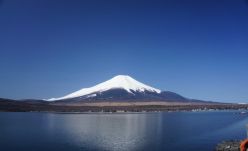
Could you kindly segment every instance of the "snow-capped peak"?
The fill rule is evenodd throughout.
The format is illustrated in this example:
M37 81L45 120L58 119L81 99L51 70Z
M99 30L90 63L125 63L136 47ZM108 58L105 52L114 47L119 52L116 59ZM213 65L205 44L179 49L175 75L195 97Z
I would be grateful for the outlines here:
M121 89L125 89L127 92L132 93L132 91L136 91L141 92L147 91L159 93L161 92L161 90L151 87L140 82L136 80L129 76L125 75L118 75L109 80L92 87L88 88L84 88L80 90L65 96L64 97L48 99L50 101L73 98L77 97L86 96L94 93L107 91L107 90L119 88Z

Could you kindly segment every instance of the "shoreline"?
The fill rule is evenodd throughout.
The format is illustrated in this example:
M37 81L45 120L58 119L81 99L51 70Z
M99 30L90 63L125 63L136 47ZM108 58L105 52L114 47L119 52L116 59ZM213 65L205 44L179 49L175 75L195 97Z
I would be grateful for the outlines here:
M90 112L88 113L95 112L110 112L115 113L138 112L169 112L188 111L192 112L205 111L233 110L248 110L248 104L244 104L212 103L206 103L184 102L156 102L152 101L140 102L93 102L91 103L87 102L74 104L66 103L43 102L39 102L31 101L33 102L17 101L10 101L0 101L0 112L63 112L80 113L85 112L83 113Z
M184 112L194 113L207 112L220 112L237 111L236 115L237 114L242 115L248 115L248 109L218 109L214 110L211 109L207 110L178 110L170 111L166 110L162 111L158 110L150 111L121 111L123 110L117 111L80 111L82 112L74 111L8 111L0 110L0 113L13 113L17 112L22 113L46 113L63 114L141 114L146 113L144 114L151 113L167 113Z

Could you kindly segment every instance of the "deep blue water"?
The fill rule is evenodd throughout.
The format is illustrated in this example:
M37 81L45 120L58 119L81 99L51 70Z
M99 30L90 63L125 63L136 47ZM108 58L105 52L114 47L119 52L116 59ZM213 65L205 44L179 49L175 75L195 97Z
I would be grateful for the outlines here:
M43 113L0 113L0 150L7 151L96 151L176 151L212 151L217 143L223 140L236 139L243 139L247 136L245 126L248 121L248 115L243 115L237 114L241 111L215 111L213 112L182 112L160 113L135 113L113 114L65 114Z

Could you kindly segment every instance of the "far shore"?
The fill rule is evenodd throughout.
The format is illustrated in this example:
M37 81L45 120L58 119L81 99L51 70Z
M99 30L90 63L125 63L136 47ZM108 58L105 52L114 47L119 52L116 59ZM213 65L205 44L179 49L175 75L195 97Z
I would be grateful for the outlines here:
M0 101L0 111L5 112L62 112L66 113L67 112L75 113L80 112L78 113L85 112L83 113L100 112L122 113L131 112L160 112L183 111L194 111L192 112L201 111L224 110L248 110L248 104L242 104L220 103L211 103L179 102L154 102L150 101L140 102L99 102L69 103L71 104L60 103L42 102L36 103L32 102L10 101Z

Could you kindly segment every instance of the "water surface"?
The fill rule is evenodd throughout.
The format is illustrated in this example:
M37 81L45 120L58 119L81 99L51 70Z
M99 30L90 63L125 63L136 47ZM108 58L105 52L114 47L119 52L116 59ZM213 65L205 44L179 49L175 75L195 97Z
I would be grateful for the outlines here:
M171 151L175 150L186 151L212 151L217 143L223 140L236 139L242 139L246 137L245 123L248 123L248 115L241 115L239 111L216 111L212 112L182 112L160 113L136 113L114 114L105 114L101 113L91 114L65 114L43 113L0 113L0 144L1 150L10 151L53 151L57 150L62 151L152 151Z

